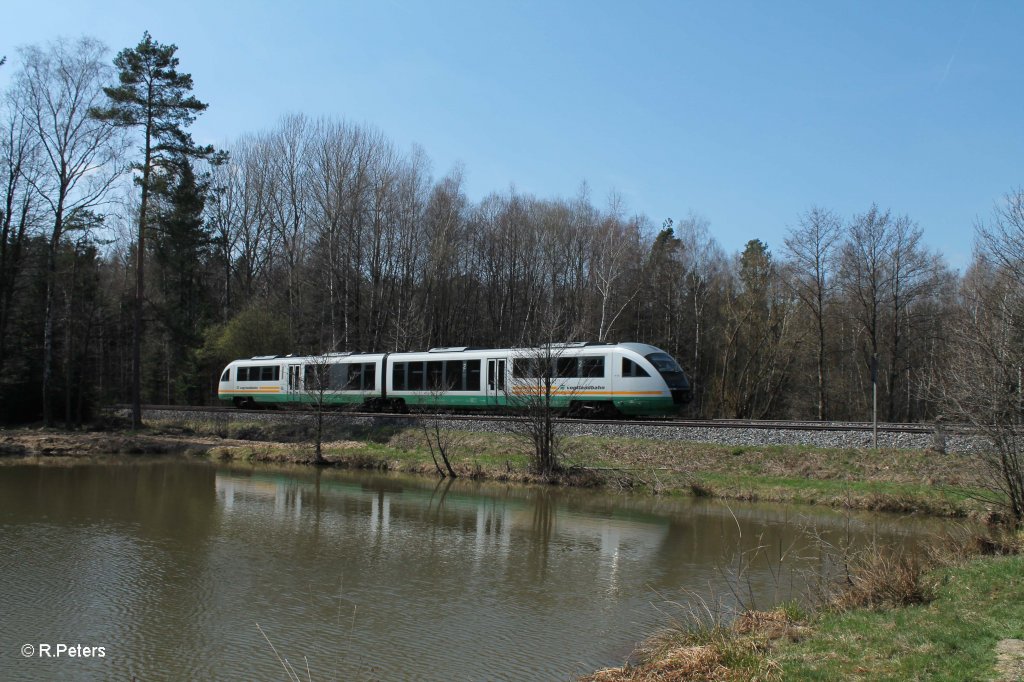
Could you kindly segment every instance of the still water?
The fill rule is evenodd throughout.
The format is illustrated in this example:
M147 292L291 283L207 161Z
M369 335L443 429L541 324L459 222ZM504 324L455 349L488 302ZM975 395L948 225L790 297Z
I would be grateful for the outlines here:
M304 680L565 680L606 665L620 664L636 642L680 615L697 598L766 607L801 590L808 574L826 563L805 534L810 527L833 541L917 544L936 528L927 522L876 515L845 515L811 508L635 498L605 493L501 486L337 472L229 467L206 463L159 460L64 467L4 466L0 472L0 679L288 680L282 659ZM748 566L736 559L744 552L753 559Z

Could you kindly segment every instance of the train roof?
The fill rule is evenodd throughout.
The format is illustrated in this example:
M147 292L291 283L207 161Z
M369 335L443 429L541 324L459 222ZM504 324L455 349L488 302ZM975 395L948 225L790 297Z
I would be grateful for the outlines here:
M618 347L636 352L643 356L658 352L666 352L659 348L648 344L632 342L623 343L617 344Z
M604 350L617 349L633 351L643 356L664 351L652 345L634 342L559 342L531 347L503 348L480 346L456 346L431 348L426 350L398 352L387 354L397 356L424 356L445 354L498 352L505 353L509 352L523 354L535 353L539 350L549 349L560 352L569 351ZM331 358L376 359L386 355L382 352L371 352L347 351L345 352L332 352L322 355L263 355L237 359L228 364L245 363L255 363L279 360L304 362L311 358L326 357Z
M547 349L559 353L567 351L595 351L621 349L633 351L643 355L663 351L656 347L646 344L629 342L625 343L603 342L584 342L560 342L530 347L477 347L465 346L437 347L426 350L390 353L389 356L428 356L432 354L462 354L513 353L525 355L533 354Z
M332 352L321 355L298 355L294 354L280 355L270 355L254 356L247 358L240 358L233 360L230 364L238 363L263 362L278 360L297 361L306 361L311 358L319 358L323 357L332 358L347 358L349 357L362 359L383 357L384 352L350 352Z

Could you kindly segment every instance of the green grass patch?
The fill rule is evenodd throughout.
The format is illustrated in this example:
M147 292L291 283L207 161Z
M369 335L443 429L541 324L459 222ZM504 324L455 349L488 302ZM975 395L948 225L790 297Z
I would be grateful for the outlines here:
M812 623L811 635L797 644L782 644L771 655L782 666L782 678L788 680L824 680L847 679L878 680L981 680L994 678L996 642L1009 638L1024 638L1024 558L1017 556L976 559L964 567L940 569L931 576L937 585L934 599L927 604L880 611L864 610L823 614Z
M951 559L953 563L925 572L900 574L908 565L897 557L859 556L856 577L896 599L869 600L872 606L849 607L850 597L857 589L840 593L821 610L811 614L796 603L783 604L772 611L745 611L729 622L701 616L685 619L644 642L633 655L638 663L599 671L582 679L588 682L652 682L664 680L769 680L800 681L853 680L978 680L999 679L996 650L1002 640L1024 638L1024 558L1018 555ZM1019 535L1013 544L1019 551ZM894 592L886 590L903 585Z

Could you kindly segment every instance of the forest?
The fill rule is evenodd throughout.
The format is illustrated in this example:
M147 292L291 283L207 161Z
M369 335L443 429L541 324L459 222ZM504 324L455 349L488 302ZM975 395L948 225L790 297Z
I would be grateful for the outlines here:
M2 103L0 157L4 198L0 208L0 421L81 424L101 405L131 402L202 405L214 402L219 371L231 359L259 354L418 350L438 346L515 346L557 341L639 341L656 345L676 357L693 380L694 398L685 415L710 418L870 419L875 388L879 420L905 422L950 418L968 377L1020 399L1024 265L1024 190L1008 188L989 216L963 229L976 232L973 262L960 274L925 243L924 228L897 208L865 202L862 212L842 217L822 203L792 217L784 242L770 245L752 235L740 253L726 253L716 241L712 223L697 214L653 221L615 196L595 199L584 182L573 197L540 197L502 188L477 201L467 197L461 167L436 175L424 149L398 149L382 131L343 119L292 114L267 130L243 133L222 151L194 145L186 129L207 106L191 97L191 78L178 72L174 45L159 45L148 36L113 59L106 47L89 38L25 47L1 66L12 78ZM163 58L168 97L155 111L179 113L151 131L132 107L130 74L147 54ZM1000 367L991 377L977 367Z

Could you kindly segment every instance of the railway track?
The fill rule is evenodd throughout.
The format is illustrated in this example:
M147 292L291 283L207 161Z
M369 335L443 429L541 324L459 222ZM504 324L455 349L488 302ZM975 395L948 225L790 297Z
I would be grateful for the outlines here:
M702 420L670 419L634 419L626 420L559 418L556 422L581 425L628 425L641 428L645 426L684 429L765 430L827 432L873 432L873 424L866 422L818 422L814 421L722 419ZM516 417L492 414L460 414L436 413L390 414L346 411L338 414L368 419L389 419L442 418L453 421L487 421L491 422L514 421ZM258 410L216 406L193 406L143 405L143 412L257 414L269 417L304 413L285 410ZM894 434L936 434L936 424L919 423L878 423L877 433ZM941 430L948 434L967 434L971 430L963 425L942 423ZM116 405L111 408L119 411L131 409L129 405Z

